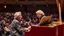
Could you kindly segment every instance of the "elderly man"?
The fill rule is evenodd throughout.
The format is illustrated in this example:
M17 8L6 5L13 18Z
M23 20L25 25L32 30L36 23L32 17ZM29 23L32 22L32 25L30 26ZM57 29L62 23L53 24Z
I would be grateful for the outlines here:
M36 10L36 15L38 18L40 27L41 26L49 26L47 25L51 23L51 18L53 17L49 16L45 16L44 12L42 10L38 10L37 12Z
M40 21L44 16L45 18L44 14L45 15L43 11L41 10L37 10L36 12L36 16L38 16L34 19L33 17L33 22L35 22L31 25L34 26L39 26L40 25Z
M37 16L39 20L43 17L44 17L45 14L44 13L42 10L37 10L36 12L36 16Z
M37 10L36 13L37 18L39 22L38 25L39 27L40 22L43 17L46 17L43 15L45 15L43 11L41 10Z
M21 26L21 22L22 16L21 12L16 12L14 15L14 19L10 25L10 35L8 36L24 36L24 34L25 30L27 33L31 27L32 26L28 26L27 28Z

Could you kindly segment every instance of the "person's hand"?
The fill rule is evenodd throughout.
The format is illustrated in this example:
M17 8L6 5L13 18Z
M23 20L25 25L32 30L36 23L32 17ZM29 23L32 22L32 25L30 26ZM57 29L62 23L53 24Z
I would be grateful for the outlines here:
M25 31L28 32L31 30L31 26L27 27L29 28L25 28Z
M31 29L31 26L29 26L28 29Z
M25 32L28 32L29 30L29 28L25 28Z

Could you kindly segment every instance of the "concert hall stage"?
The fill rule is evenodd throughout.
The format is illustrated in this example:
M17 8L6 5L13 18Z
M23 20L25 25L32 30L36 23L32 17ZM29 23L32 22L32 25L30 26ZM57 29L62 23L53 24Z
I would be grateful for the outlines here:
M51 28L53 27L32 27L31 31L30 32L26 32L25 35L26 36L64 36L63 32L64 34L64 25L60 25L58 26Z
M26 36L56 36L56 28L54 27L55 28L47 27L32 27L32 28L30 32L26 32L25 35Z

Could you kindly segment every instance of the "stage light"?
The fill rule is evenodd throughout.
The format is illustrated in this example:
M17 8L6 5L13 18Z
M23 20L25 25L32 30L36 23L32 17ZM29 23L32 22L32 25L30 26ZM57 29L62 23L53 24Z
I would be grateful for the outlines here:
M49 6L47 5L46 5L47 7Z
M21 4L20 6L22 6Z
M5 8L8 6L4 5L4 9Z

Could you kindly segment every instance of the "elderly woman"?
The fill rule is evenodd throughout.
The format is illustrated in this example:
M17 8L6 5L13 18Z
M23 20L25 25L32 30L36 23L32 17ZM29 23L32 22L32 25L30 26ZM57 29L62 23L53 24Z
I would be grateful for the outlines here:
M8 36L24 36L24 34L25 30L27 33L31 27L32 26L28 26L27 28L21 26L22 15L21 12L16 12L14 15L14 19L10 25L10 35Z

